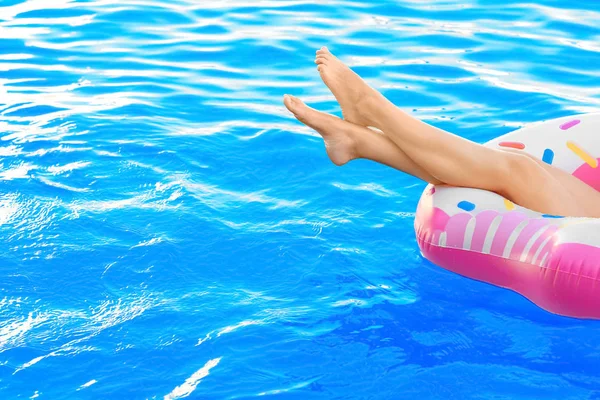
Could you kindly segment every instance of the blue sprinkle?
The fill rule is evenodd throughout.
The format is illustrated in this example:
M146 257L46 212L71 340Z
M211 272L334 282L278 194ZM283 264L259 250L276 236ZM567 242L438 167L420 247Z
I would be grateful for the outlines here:
M542 160L548 164L552 165L554 158L554 152L550 149L546 149L543 154L543 156Z
M462 209L469 212L474 210L476 208L475 204L472 203L467 201L462 201L457 204L458 208Z
M542 217L545 218L564 218L563 216L559 216L547 214L543 214Z

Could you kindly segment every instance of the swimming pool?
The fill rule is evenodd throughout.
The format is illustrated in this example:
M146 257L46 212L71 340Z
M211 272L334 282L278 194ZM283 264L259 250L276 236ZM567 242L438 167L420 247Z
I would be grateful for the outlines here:
M397 104L434 124L481 143L530 122L596 110L600 102L600 6L594 1L371 1L234 0L228 1L2 0L0 7L0 398L192 398L239 399L263 396L280 399L460 399L599 398L599 323L555 316L543 311L519 295L443 271L420 257L413 232L414 211L424 183L362 159L339 169L328 162L320 138L291 118L280 103L284 92L298 96L314 107L338 114L340 110L315 71L314 50L325 44Z

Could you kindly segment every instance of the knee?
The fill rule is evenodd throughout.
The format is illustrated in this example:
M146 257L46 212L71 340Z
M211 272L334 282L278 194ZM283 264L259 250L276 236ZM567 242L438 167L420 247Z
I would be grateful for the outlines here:
M537 164L542 164L542 161L536 157L528 153L521 150L512 149L506 148L502 148L501 151L509 157L516 156L521 156L519 157L513 157L517 160L511 160L516 164L522 164L523 158L527 158L533 161ZM527 162L523 162L523 164L530 164ZM525 168L529 168L526 165ZM517 169L519 168L521 167L517 167Z
M506 153L505 161L502 168L503 176L499 177L499 185L503 194L509 194L517 191L521 192L525 191L541 179L544 171L533 157L526 154L510 153Z

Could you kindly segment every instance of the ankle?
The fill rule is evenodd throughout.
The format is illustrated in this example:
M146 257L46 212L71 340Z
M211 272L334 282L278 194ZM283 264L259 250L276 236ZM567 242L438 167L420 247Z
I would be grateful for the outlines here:
M363 135L360 134L353 129L349 129L346 133L346 146L351 160L355 159L364 158L361 152L361 147L362 147L361 143L364 139Z
M367 126L370 126L382 130L381 125L382 116L385 115L390 105L390 103L386 98L381 95L379 96L371 95L364 98L361 105Z

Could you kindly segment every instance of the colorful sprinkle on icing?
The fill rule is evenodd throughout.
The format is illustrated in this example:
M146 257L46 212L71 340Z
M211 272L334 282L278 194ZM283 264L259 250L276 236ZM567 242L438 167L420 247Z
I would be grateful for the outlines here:
M511 211L515 209L515 204L509 200L508 199L504 199L504 203L505 207L508 211Z
M560 129L563 130L567 130L575 126L581 122L580 120L576 119L567 122L561 125L560 124Z
M521 149L519 150L525 149L525 145L523 143L519 142L501 142L500 141L499 146L508 148Z
M554 157L554 152L550 149L545 149L544 153L543 154L542 161L544 161L546 163L551 165L553 163Z
M548 214L543 214L542 217L545 218L551 218L556 219L565 218L562 216L560 216Z
M572 141L568 141L567 143L567 147L580 158L590 166L593 168L597 168L598 166L598 160L592 156L573 142Z
M462 201L457 204L457 207L464 210L469 212L474 210L476 208L475 204L472 203L467 201Z

